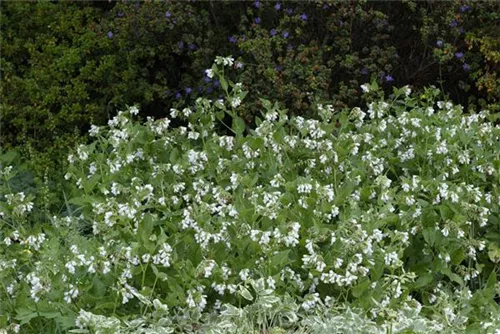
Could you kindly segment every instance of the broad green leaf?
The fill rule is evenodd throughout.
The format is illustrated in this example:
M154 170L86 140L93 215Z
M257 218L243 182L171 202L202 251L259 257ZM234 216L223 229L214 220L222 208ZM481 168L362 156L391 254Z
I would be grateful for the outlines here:
M235 116L234 118L233 116L232 130L237 134L243 134L243 133L245 130L245 124L244 120L240 117L239 116Z
M240 286L239 289L239 294L246 299L250 301L254 300L253 299L253 297L249 290L245 287L244 286Z
M458 283L459 284L462 286L464 285L464 282L462 278L458 275L454 273L448 268L444 268L440 271L444 274L454 282Z

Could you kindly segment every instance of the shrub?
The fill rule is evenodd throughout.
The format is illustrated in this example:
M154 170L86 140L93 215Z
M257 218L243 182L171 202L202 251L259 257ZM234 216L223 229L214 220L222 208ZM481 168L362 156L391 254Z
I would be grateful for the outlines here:
M209 331L222 332L243 326L342 330L352 322L365 329L431 331L462 331L491 332L500 325L497 281L500 184L498 145L500 128L492 124L487 111L463 116L461 106L435 99L441 93L434 87L417 97L405 86L384 99L375 82L361 86L371 101L364 109L356 107L349 112L336 112L331 105L316 105L318 118L289 117L279 104L262 99L264 117L256 119L257 128L249 132L236 112L244 105L247 92L224 76L235 59L218 57L207 75L219 79L226 98L219 100L197 99L193 105L171 110L170 117L138 123L132 119L140 111L134 106L112 118L106 127L93 126L89 131L94 140L88 145L80 145L68 158L70 165L66 177L75 183L66 214L54 215L50 223L29 226L32 199L18 192L1 197L0 274L0 327L21 325L27 333L43 329L53 332L76 327L102 333L131 332ZM219 135L215 130L220 120L232 135ZM170 128L171 120L180 118L185 126ZM332 316L345 322L328 322Z
M234 65L238 70L233 79L252 89L245 105L237 111L250 126L262 108L259 98L279 100L291 115L314 116L314 104L329 99L335 108L357 106L362 101L360 83L375 81L389 94L393 86L409 85L418 90L431 84L441 87L454 101L466 106L477 105L497 111L498 92L496 72L499 63L495 47L499 5L494 2L356 2L277 3L257 2L158 2L74 3L66 2L2 3L1 41L3 46L1 62L2 70L2 128L0 140L4 148L17 147L28 157L39 160L37 174L42 175L51 162L60 160L74 143L86 143L80 136L86 133L91 123L101 125L126 105L139 104L142 116L166 117L170 108L193 103L198 97L221 98L220 83L205 76L204 72L217 54L234 54L236 59Z

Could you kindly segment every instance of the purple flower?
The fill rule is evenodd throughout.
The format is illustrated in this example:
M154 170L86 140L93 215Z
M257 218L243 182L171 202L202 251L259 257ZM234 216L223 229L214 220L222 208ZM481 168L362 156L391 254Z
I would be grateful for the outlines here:
M170 18L172 16L171 12L167 11L165 14L166 19L167 18Z
M464 62L463 66L462 66L465 71L469 71L471 68L469 64L465 63Z
M261 22L261 21L260 17L256 17L254 21L256 24L260 24Z
M211 82L212 79L206 76L203 78L203 79L205 83L207 83Z
M463 13L467 12L467 11L471 10L471 7L467 5L464 5L460 7L460 12Z
M184 90L187 92L185 93L189 95L190 93L191 95L192 89L193 88L188 87Z
M184 47L184 42L182 41L181 40L178 44L178 48L182 50Z
M282 34L282 37L286 39L287 37L288 39L289 35L288 31L284 31Z
M270 34L271 36L275 36L277 34L277 30L273 28L273 29L270 30Z
M214 87L219 88L220 84L219 80L214 80Z
M366 75L369 73L368 69L365 67L361 69L360 72L361 74Z
M293 9L291 8L287 8L285 11L287 15L292 15L293 13Z
M275 70L279 72L280 70L281 72L281 66L279 65L278 64L275 68Z
M180 99L182 96L183 95L179 92L177 93L176 93L175 97L176 99Z
M208 88L207 86L206 93L208 93L209 94L213 92L213 88L209 86Z
M118 17L123 17L124 15L125 14L121 11L120 10L117 14Z
M189 50L193 51L196 50L197 47L196 46L194 43L190 43L188 46Z
M232 36L230 36L229 38L228 36L228 41L231 43L236 44L237 42L237 41L236 37Z
M324 4L322 8L325 10L329 9L329 4Z
M260 0L259 2L258 0L254 2L254 7L256 8L260 8Z
M241 69L244 67L243 63L239 62L236 63L236 68Z
M300 16L300 19L304 21L307 21L307 17L308 18L306 14L304 13L303 12Z
M453 20L450 24L451 27L456 27L458 25L458 21L457 20Z
M281 3L277 3L274 8L278 11L280 11L281 7Z
M441 48L443 45L443 41L442 40L438 40L436 43L437 47Z
M457 52L456 54L455 52L455 56L458 60L459 59L463 58L464 54L461 52Z
M199 86L198 88L198 92L201 92L199 93L203 92L203 87Z
M386 82L390 82L394 81L394 78L389 74L385 76L385 78Z
M113 38L114 35L112 31L109 31L107 34L108 38Z

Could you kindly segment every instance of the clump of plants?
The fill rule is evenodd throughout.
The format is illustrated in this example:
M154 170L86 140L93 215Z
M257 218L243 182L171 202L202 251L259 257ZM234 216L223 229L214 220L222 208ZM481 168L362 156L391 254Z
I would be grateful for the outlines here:
M249 129L238 115L248 92L227 78L227 69L234 65L233 57L219 57L205 75L219 80L225 98L217 100L199 98L192 105L170 110L170 117L140 123L133 118L140 111L133 106L110 119L107 126L91 126L92 143L78 146L68 158L69 165L65 178L74 185L63 214L55 214L48 224L32 224L33 198L7 189L13 170L2 165L3 192L0 203L0 328L30 333L42 330L53 332L93 333L248 332L254 330L330 332L421 332L466 331L492 334L500 325L498 298L500 171L499 141L500 129L491 122L487 111L464 115L460 106L447 101L435 101L440 92L432 86L416 97L407 86L384 98L376 83L361 85L368 105L339 112L327 104L316 104L317 118L289 117L279 103L262 99L262 117L256 118L256 129ZM215 131L221 124L228 133ZM174 120L182 125L172 128Z

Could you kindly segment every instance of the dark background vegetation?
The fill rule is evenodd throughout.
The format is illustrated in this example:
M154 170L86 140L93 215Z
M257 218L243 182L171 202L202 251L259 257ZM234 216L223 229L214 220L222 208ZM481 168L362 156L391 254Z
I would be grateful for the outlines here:
M293 114L312 115L312 102L329 102L340 108L361 104L359 85L375 80L387 91L396 86L408 85L417 90L430 84L442 88L447 98L471 108L488 108L493 112L499 110L500 2L444 1L339 1L335 2L217 1L98 1L1 1L1 90L1 120L0 141L2 150L16 149L31 160L40 175L49 167L59 165L74 144L83 141L91 123L103 124L119 110L133 104L140 104L141 116L166 117L171 107L205 96L216 99L221 94L219 83L206 77L204 72L218 55L232 55L236 60L234 78L250 89L249 104L239 112L250 125L261 107L256 97L260 96L279 101Z

